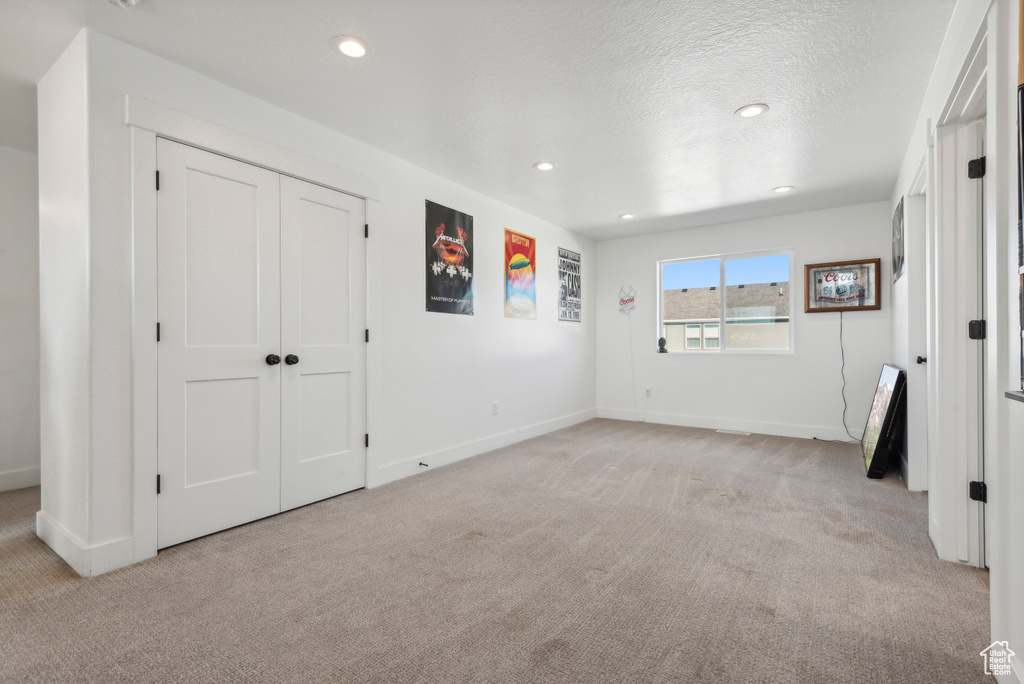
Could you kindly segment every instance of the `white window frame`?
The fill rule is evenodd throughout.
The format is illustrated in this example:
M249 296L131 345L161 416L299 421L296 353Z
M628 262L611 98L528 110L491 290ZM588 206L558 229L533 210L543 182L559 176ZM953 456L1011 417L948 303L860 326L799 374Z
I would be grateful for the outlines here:
M702 349L703 331L703 324L699 323L688 323L683 324L684 330L684 350L698 350ZM691 328L697 328L697 336L693 338L688 334ZM691 347L689 343L692 338L697 342L696 346Z
M710 354L742 355L753 354L790 354L794 353L796 332L795 315L796 311L794 307L796 291L802 287L802 282L797 282L795 278L797 271L793 251L790 247L743 252L714 254L658 260L656 264L657 318L656 322L657 337L666 336L664 320L664 304L662 276L664 265L677 263L703 261L715 259L719 260L719 283L715 286L721 293L719 305L719 347L709 349L704 346L704 327L701 323L701 347L692 349L670 350L670 354L693 355L698 352L703 355ZM788 300L789 345L788 349L725 349L726 314L725 279L726 261L777 255L787 255L789 262L789 285Z
M722 330L722 325L720 321L715 323L706 323L702 324L702 349L722 349L722 344L721 338ZM717 328L717 334L714 339L718 340L718 345L714 347L708 346L708 329L711 325Z

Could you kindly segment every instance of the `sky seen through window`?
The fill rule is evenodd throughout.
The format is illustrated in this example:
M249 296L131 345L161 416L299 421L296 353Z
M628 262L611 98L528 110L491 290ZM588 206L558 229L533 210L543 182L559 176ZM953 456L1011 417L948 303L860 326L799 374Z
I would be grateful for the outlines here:
M789 281L789 254L779 254L768 256L726 260L726 286ZM707 259L663 264L662 285L664 290L715 287L720 285L719 259Z

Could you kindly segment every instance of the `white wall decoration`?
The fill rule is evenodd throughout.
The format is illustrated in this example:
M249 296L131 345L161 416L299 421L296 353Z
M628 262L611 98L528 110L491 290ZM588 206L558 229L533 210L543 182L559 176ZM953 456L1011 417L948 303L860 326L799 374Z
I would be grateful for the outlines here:
M635 301L636 292L630 285L628 288L624 286L620 288L619 295L619 312L624 315L629 316L632 311L636 308Z

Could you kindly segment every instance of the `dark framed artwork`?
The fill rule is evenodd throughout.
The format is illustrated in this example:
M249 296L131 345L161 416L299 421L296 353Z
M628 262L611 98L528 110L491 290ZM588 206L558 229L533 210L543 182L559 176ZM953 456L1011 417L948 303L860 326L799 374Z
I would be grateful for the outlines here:
M430 201L425 200L426 272L426 311L452 314L473 315L473 217L469 215Z
M806 313L858 311L877 310L881 308L881 297L879 276L881 259L874 259L831 262L805 265L804 280L804 304Z
M901 443L906 411L903 400L906 376L903 370L885 363L880 374L865 430L862 444L867 477L872 478L880 478L884 476L888 464L898 450Z
M904 218L904 198L901 197L893 217L892 234L892 262L893 284L904 274L905 268Z

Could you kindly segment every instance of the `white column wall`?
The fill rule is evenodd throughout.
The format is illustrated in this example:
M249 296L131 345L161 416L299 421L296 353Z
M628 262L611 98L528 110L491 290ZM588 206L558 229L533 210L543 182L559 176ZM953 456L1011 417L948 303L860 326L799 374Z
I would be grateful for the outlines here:
M891 210L907 191L925 155L930 130L941 117L975 39L982 27L987 27L986 175L985 179L986 295L988 337L986 341L985 416L986 481L988 485L988 503L985 507L990 575L991 640L1007 640L1016 654L1014 675L999 682L1024 682L1024 591L1024 500L1020 495L1024 486L1024 404L1004 398L1004 391L1020 389L1020 343L1017 304L1017 244L1016 93L1018 0L959 0L942 46L892 195Z
M986 341L985 410L985 478L989 493L985 510L990 582L991 640L1006 640L1018 655L1014 660L1014 676L1001 679L1024 684L1024 507L1020 494L1024 489L1024 432L1020 428L1024 405L1005 398L1005 390L1020 390L1020 327L1022 323L1018 309L1018 274L1016 225L1018 218L1016 87L1019 3L1009 0L995 0L986 18L988 33L988 76L985 153L991 176L986 172L985 201L986 279L984 283L989 336Z
M985 509L987 553L990 570L990 609L993 640L1006 640L1017 654L1013 662L1015 676L1001 679L1024 684L1024 508L1020 494L1024 489L1024 432L1020 428L1024 405L1005 398L1005 390L1020 390L1020 315L1018 309L1018 273L1016 224L1018 217L1016 88L1019 3L1008 0L994 1L987 17L988 40L987 99L985 152L990 173L986 172L984 217L986 273L984 286L989 336L985 343L985 478L989 494Z
M88 506L91 476L90 338L89 267L90 248L86 45L83 40L74 41L38 85L39 173L40 381L42 510L38 519L43 533L50 544L60 544L65 557L90 543Z
M39 328L38 159L37 154L0 146L0 214L3 218L3 229L0 233L0 492L39 484Z

